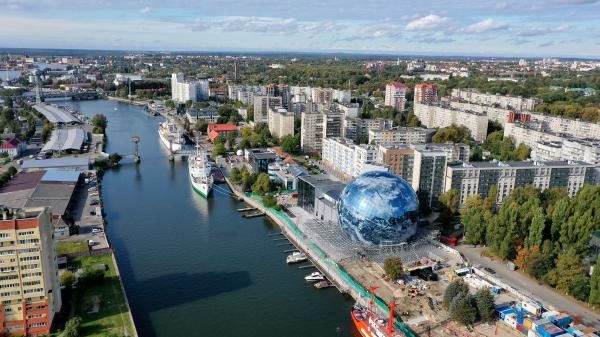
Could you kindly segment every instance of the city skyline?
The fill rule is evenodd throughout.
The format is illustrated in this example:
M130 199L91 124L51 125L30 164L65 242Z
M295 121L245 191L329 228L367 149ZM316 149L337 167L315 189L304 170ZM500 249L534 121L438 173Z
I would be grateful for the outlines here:
M488 1L457 1L450 4L439 1L425 4L384 0L371 1L367 3L342 1L319 2L310 0L301 3L285 1L222 1L219 6L206 2L173 1L166 5L156 1L122 1L106 0L90 3L78 0L36 1L30 0L1 0L0 8L0 45L7 48L47 48L121 50L299 52L338 52L486 56L553 56L593 58L600 56L600 35L597 22L600 15L600 0L536 0L523 5L515 1L496 2Z

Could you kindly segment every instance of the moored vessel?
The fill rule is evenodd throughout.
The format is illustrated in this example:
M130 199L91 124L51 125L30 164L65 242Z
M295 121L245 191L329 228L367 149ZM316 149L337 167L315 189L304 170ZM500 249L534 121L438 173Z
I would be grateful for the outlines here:
M199 194L205 198L208 198L213 186L213 179L211 173L211 166L209 162L209 159L205 151L198 145L196 145L196 153L188 158L188 164L190 181L194 190Z
M288 255L285 262L289 264L302 262L307 260L307 258L305 254L300 252L293 252L292 254Z
M388 318L384 319L378 316L373 312L374 298L373 290L371 290L371 300L369 304L369 308L364 308L357 303L351 311L351 316L354 324L361 336L366 337L405 337L406 335L395 326L394 313L394 303L390 304L389 309L390 309Z
M164 122L160 123L158 131L160 139L162 143L165 147L171 151L178 151L182 149L185 142L177 125L171 120L168 119Z

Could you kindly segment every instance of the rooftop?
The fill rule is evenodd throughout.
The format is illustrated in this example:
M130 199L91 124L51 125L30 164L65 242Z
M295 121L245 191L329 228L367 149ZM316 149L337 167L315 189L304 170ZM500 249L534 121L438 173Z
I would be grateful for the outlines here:
M89 167L90 161L87 156L80 156L78 157L73 157L55 158L42 160L38 160L32 159L24 161L21 167L24 169L33 169L56 168L63 168L70 169L68 168L76 169L80 167Z
M86 134L84 130L80 128L70 128L68 129L57 129L53 130L50 140L42 147L42 152L54 151L69 150L80 150L86 138Z
M18 145L22 143L21 142L18 138L13 138L3 143L5 144L0 145L0 148L17 148Z
M32 189L36 187L39 182L46 172L47 171L37 171L33 172L21 172L16 174L4 187L0 188L0 194L5 193Z
M81 121L65 110L52 105L44 104L37 104L32 107L37 111L46 117L50 123L78 124L81 124Z
M208 124L208 128L209 132L212 131L220 132L229 131L237 131L237 126L233 124Z
M586 163L581 161L530 161L504 161L471 162L457 163L448 165L449 168L457 169L464 168L478 168L482 169L495 168L501 168L505 167L512 168L516 168L547 167L573 167L577 166L584 167L592 167L596 165Z
M41 179L42 182L65 182L76 183L79 179L80 175L80 171L68 171L56 170L52 169L45 172L45 173Z

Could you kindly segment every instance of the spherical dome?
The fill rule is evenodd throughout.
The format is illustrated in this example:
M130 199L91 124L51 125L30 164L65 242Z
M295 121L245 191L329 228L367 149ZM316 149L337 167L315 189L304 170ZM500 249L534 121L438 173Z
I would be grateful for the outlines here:
M407 240L416 233L419 209L418 199L410 184L403 179L391 173L374 171L366 173L358 177L344 188L338 202L339 220L342 230L354 240L369 245L377 245L381 243L389 243L396 244Z

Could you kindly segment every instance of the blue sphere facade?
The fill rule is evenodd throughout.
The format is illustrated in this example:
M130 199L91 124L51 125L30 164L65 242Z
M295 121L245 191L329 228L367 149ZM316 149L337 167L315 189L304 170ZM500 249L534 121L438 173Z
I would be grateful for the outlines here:
M341 194L338 204L339 220L342 230L354 240L367 245L378 245L385 242L395 244L403 242L407 240L416 233L419 213L419 203L415 192L410 184L403 179L393 174L386 172L368 172L358 177L345 187Z

